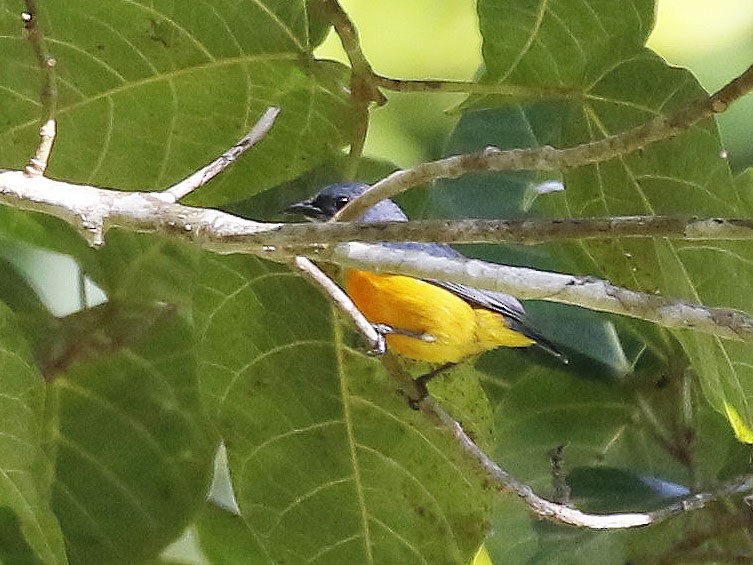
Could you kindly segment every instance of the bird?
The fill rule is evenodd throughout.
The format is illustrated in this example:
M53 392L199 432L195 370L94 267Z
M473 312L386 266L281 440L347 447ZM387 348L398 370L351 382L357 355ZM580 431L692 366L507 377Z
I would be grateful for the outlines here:
M526 313L521 303L510 295L446 281L421 279L403 275L376 273L363 270L347 270L344 275L346 292L367 320L384 334L389 349L407 358L442 366L434 374L486 351L500 347L523 347L536 346L567 363L565 356L526 320ZM312 197L289 206L287 212L301 215L312 221L326 221L332 219L337 212L369 188L365 183L351 182L329 185ZM459 252L446 244L411 242L387 242L377 244L393 249L421 252L437 257L466 258ZM358 222L408 221L408 217L396 203L389 199L384 199L363 213Z

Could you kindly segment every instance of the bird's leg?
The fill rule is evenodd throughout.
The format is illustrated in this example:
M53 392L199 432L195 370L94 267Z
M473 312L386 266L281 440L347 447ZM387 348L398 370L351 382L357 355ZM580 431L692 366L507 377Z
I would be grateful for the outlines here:
M387 324L378 323L373 324L373 326L377 332L383 335L393 334L421 340L428 343L432 343L436 341L436 339L433 335L425 333L420 333L400 328L396 328Z
M419 402L428 396L428 388L427 386L430 381L442 373L457 365L457 362L448 362L436 368L429 372L418 377L414 381L419 394L418 398L410 398L409 401L411 408L417 410Z

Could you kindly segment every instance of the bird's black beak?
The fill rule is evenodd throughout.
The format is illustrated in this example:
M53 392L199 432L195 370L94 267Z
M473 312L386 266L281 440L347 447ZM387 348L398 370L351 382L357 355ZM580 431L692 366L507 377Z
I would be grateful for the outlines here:
M313 204L313 198L289 205L284 211L289 214L294 214L301 215L312 221L321 221L327 219L326 214L318 207Z

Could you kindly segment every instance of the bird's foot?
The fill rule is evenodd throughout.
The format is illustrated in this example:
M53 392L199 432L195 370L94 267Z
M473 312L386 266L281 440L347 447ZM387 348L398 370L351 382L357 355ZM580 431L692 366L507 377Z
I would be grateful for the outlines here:
M418 410L420 402L426 398L429 394L428 387L428 383L433 379L458 364L454 362L448 362L434 369L433 370L414 379L414 383L416 388L417 397L408 397L409 406L415 410Z

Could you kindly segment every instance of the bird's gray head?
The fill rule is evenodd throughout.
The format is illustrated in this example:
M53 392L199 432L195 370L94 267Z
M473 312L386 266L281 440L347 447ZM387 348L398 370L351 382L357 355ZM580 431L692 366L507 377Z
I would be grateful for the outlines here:
M288 212L300 214L314 221L325 221L330 219L348 203L363 194L370 186L363 183L340 183L326 187L310 199L291 205L287 210ZM407 217L397 205L391 200L387 199L380 202L365 212L358 220L365 222L394 221L406 221Z

